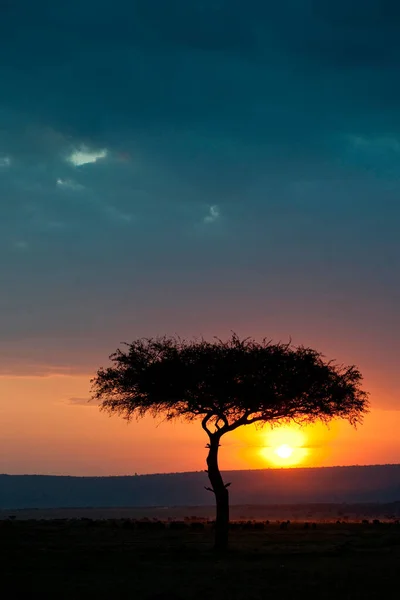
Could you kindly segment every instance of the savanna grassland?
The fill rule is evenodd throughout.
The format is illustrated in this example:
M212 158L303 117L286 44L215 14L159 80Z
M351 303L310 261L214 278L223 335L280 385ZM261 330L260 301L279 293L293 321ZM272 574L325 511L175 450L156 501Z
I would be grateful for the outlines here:
M292 599L324 598L328 599L397 598L400 561L400 525L395 523L319 523L315 524L291 523L286 527L277 523L233 524L231 534L231 548L227 555L219 556L212 551L213 524L165 523L153 521L142 522L126 519L94 520L90 519L16 520L0 521L2 554L1 567L1 586L3 598L14 597L20 593L33 598L81 599L130 598L140 600L155 598L190 600L263 600L267 598Z

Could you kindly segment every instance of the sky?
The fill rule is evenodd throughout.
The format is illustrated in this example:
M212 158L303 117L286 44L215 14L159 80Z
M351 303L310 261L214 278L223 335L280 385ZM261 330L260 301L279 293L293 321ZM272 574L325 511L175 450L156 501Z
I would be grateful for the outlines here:
M232 330L243 336L266 337L315 347L329 358L359 366L371 395L371 413L356 432L346 423L304 431L302 466L399 462L400 246L400 6L397 0L196 0L68 0L2 0L0 14L0 472L94 475L202 470L204 461L204 434L199 425L153 423L150 419L132 424L105 415L87 403L90 379L122 342L145 336L166 335L228 337ZM271 434L251 429L230 434L220 460L223 468L259 468L281 463L270 458Z

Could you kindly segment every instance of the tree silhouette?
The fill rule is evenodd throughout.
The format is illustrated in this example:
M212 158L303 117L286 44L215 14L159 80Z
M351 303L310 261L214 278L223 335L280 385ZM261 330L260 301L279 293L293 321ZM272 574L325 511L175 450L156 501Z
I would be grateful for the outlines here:
M99 369L92 381L92 397L100 401L101 410L119 414L129 420L133 417L140 418L148 414L156 417L161 415L168 420L182 418L190 421L198 419L208 437L207 472L216 501L216 518L215 547L222 550L227 547L229 523L229 483L224 482L218 466L218 451L222 436L242 426L258 423L271 425L284 422L309 423L317 420L328 421L334 418L343 418L356 425L368 410L368 394L361 389L362 375L355 366L342 366L330 361L325 361L323 355L312 349L267 341L258 342L252 339L241 339L234 333L227 342L216 339L212 342L203 340L187 341L172 337L136 340L123 351L119 349L109 357L113 366Z

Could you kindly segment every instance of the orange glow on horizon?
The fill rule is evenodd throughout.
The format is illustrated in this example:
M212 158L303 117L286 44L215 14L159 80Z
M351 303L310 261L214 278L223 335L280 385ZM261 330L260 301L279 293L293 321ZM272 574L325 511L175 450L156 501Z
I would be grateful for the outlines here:
M205 469L207 439L199 422L165 422L147 417L141 421L128 424L118 416L110 417L86 401L89 394L89 375L53 375L46 377L0 376L0 473L31 473L77 475L116 475L197 471ZM384 411L374 407L362 426L355 429L344 421L333 421L328 427L321 423L303 427L291 426L257 428L253 425L237 429L223 438L220 453L220 465L222 470L336 466L342 465L398 463L399 448L400 411L392 410Z

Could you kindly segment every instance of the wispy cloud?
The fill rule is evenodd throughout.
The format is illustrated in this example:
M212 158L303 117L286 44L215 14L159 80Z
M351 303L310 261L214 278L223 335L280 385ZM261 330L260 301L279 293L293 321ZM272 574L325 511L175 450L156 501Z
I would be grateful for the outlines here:
M390 177L398 178L398 167L400 152L400 137L395 135L374 136L362 135L349 135L345 137L347 143L343 155L345 159L354 165L361 165L370 172L384 174Z
M132 215L124 212L109 204L102 204L102 209L105 214L109 216L112 220L123 223L131 223L133 219Z
M108 154L108 149L102 149L97 151L93 150L89 150L86 146L81 146L80 148L72 151L70 155L67 156L67 161L76 166L81 166L86 164L95 163L100 159L106 158Z
M131 214L119 209L102 198L102 195L95 190L89 188L71 179L58 178L55 183L59 189L67 191L82 192L87 192L83 197L86 203L92 205L93 209L102 213L112 221L122 223L131 223L133 218Z
M14 250L21 252L24 252L28 250L29 248L29 243L24 240L18 240L14 242L13 242L12 246Z
M0 156L0 168L6 168L11 166L11 161L10 157L6 156Z
M85 406L99 406L100 402L92 399L88 397L72 397L68 399L68 404L72 405Z
M64 179L58 178L56 182L56 184L59 188L64 189L62 188L76 191L80 191L85 189L85 186L74 181L69 179Z
M206 223L212 223L216 221L220 216L220 211L218 206L217 205L213 205L209 207L209 211L207 215L204 217L203 222Z
M400 140L395 137L368 137L356 135L348 136L348 140L351 147L361 150L365 150L377 152L393 152L400 153Z

